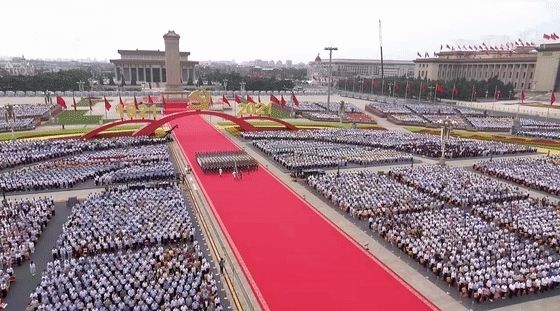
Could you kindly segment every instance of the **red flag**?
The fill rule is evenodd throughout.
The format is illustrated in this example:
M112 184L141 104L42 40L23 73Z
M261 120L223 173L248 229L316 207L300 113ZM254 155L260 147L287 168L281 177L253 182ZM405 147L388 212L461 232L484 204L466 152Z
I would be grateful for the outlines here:
M453 95L458 95L459 91L458 87L454 85L453 86L453 90L452 88Z
M163 95L162 96L162 105L165 105L165 99Z
M449 49L451 49L449 45L447 44L446 43L446 48Z
M473 50L472 46L470 44L468 47L469 50Z
M231 106L228 100L225 96L226 95L223 95L222 100L223 103L229 105L227 106Z
M73 107L75 112L77 109L77 104L76 103L74 95L73 98Z
M140 109L138 107L138 105L137 98L134 96L134 105L136 110Z
M280 101L281 106L284 107L286 104L286 102L284 98L283 99L283 95L282 94Z
M374 79L372 79L372 89L378 88L377 87L377 81Z
M89 107L90 113L92 110L92 108L93 104L91 98L91 96L88 101L89 101Z
M411 90L410 89L409 81L407 80L405 89L407 92Z
M119 103L123 108L124 106L124 104L122 100L121 96L119 96Z
M472 86L471 97L475 98L473 97L476 97L476 90L474 85Z
M399 89L399 85L398 81L395 81L393 87L395 92L396 91Z
M443 45L440 45L440 52L443 48Z
M258 103L261 103L260 95L258 95L258 100L257 98Z
M105 96L104 98L105 110L108 111L111 109L111 105L107 99L106 98Z
M148 103L153 104L153 101L152 96L148 96Z
M249 95L248 94L246 95L247 101L248 103L252 103L256 104L256 103L253 98Z
M495 94L495 98L496 100L500 100L501 92L501 90L497 89L497 88L496 86Z
M273 104L280 105L280 102L277 97L275 97L272 93L270 96L270 100Z
M234 97L234 101L239 104L239 103L243 102L242 101L241 97L236 94Z
M56 100L57 106L58 104L61 108L66 109L67 109L66 103L65 103L64 99L60 96L56 96Z
M426 91L426 85L421 82L420 87L420 91L421 93Z
M525 98L525 94L524 89L522 89L520 95L521 104L522 103L524 103Z
M417 51L417 56L420 57L422 57L420 53L418 52Z
M444 90L443 86L438 83L436 83L436 87L435 90L437 94L438 92L438 94L443 92Z
M213 99L211 95L210 98L210 106L213 106Z
M551 38L553 38L555 40L559 39L560 37L554 33L552 33Z
M550 104L553 105L556 101L556 97L554 92L552 92L550 100Z
M299 101L296 97L294 93L295 92L292 92L291 99L292 103L296 106L299 106Z

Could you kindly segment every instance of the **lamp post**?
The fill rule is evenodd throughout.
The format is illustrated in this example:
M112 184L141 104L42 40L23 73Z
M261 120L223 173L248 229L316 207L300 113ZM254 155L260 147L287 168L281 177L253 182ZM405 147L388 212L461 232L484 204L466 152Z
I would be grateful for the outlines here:
M227 93L227 89L228 79L224 79L223 82L225 92Z
M328 111L330 111L330 96L332 81L332 51L336 51L339 49L336 47L326 47L323 49L329 51L329 66L328 75L329 75L328 80L328 84L327 103Z
M441 157L439 163L441 165L445 165L445 154L446 144L449 139L450 134L452 130L452 129L456 122L447 117L444 119L440 119L436 121L437 124L441 126Z

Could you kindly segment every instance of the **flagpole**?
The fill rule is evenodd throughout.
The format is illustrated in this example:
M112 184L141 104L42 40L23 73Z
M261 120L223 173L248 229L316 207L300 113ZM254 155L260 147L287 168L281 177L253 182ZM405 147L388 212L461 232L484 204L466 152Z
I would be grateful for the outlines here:
M451 101L453 101L454 97L455 89L455 85L454 83L452 90L452 94Z
M405 87L405 99L404 97L406 103L408 89L409 83L408 79Z

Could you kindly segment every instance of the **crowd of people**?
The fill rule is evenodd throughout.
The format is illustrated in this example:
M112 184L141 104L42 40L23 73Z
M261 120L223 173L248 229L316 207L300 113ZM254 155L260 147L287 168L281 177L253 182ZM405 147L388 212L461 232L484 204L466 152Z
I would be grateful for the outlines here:
M414 114L410 113L412 114L391 114L387 115L387 119L395 123L406 124L412 124L425 125L429 123L428 120L425 119L418 115Z
M515 134L519 136L532 137L542 138L549 139L560 139L560 131L554 131L536 130L532 130L520 129L522 130L517 130Z
M0 114L0 132L8 132L13 130L16 131L31 130L35 128L35 120L31 118L26 118L16 119L15 121L11 120L9 122L7 121Z
M508 131L511 130L513 126L513 119L509 117L489 117L491 116L483 117L474 116L470 117L466 117L468 121L472 124L472 126L478 130Z
M126 137L103 138L91 140L75 139L43 140L20 140L0 142L0 170L34 163L42 161L85 152L90 151L98 151L119 148L124 148L136 146L145 146L149 145L162 144L168 141L168 138L145 137Z
M174 171L171 164L168 151L165 145L146 146L109 149L96 152L89 152L64 158L51 160L29 166L0 173L0 189L7 192L38 191L49 189L67 189L90 180L95 180L97 184L108 184L114 182L126 182L151 178L165 179L174 177Z
M370 218L379 216L442 208L445 204L440 200L418 191L412 187L398 182L389 176L384 174L380 174L370 171L352 171L350 172L344 172L319 175L312 175L307 178L307 183L318 192L333 203L335 206L356 218L362 220L368 220L371 222Z
M293 170L333 167L345 167L351 164L366 166L369 165L380 165L402 163L411 163L414 159L408 154L392 150L387 150L373 147L359 146L337 143L332 143L319 141L282 140L266 139L252 141L254 146L288 169Z
M195 234L196 229L191 220L190 209L177 186L170 183L156 184L150 185L140 185L136 187L113 186L101 194L92 194L83 202L75 206L53 251L53 260L49 262L37 288L30 296L31 300L27 310L205 310L224 310L219 289L210 264Z
M528 158L504 159L494 159L491 161L485 161L473 164L473 168L485 174L503 179L534 189L556 195L560 195L560 157L556 156L550 157Z
M1 243L0 254L0 298L5 298L10 286L11 281L14 281L13 266L18 266L28 260L35 250L35 246L39 237L55 213L55 205L52 198L42 198L40 199L29 199L8 201L0 200L0 239Z
M528 199L472 205L471 209L472 213L482 218L495 223L508 229L508 230L517 232L525 238L535 241L542 245L547 245L560 254L560 247L559 243L560 237L560 213L558 207L551 204L545 200L537 200L529 197Z
M341 210L364 222L390 244L397 247L458 291L463 296L479 302L542 292L556 288L560 283L560 259L558 246L560 215L557 208L547 202L529 198L512 187L502 185L497 181L461 169L436 166L421 166L421 167L401 169L396 173L383 174L367 171L308 176L307 183Z
M32 118L30 119L39 118L47 117L49 113L56 110L58 106L50 104L40 103L33 104L13 105L13 111L17 119L18 118ZM0 106L0 116L4 116L6 110L6 106Z
M408 167L398 168L389 171L389 174L399 181L445 201L450 204L462 206L469 206L472 204L478 204L527 198L529 193L521 191L517 187L500 183L491 178L474 173L461 168L437 165L425 165L412 168Z
M462 117L458 115L448 115L444 116L438 115L424 114L426 115L421 116L426 119L431 123L433 124L437 124L439 122L447 119L453 123L453 128L456 128L463 129L467 128L467 125Z
M411 110L407 108L405 104L393 104L376 102L372 102L365 105L365 110L369 112L377 115L384 116L388 114L394 115L395 114L410 114Z
M555 288L560 284L560 262L558 254L535 242L528 241L505 229L497 227L493 222L487 222L480 218L469 214L466 209L458 207L429 210L416 213L399 214L388 217L375 218L371 227L383 238L403 251L460 292L464 296L479 302L538 293Z
M197 162L204 172L209 173L218 173L221 175L223 172L230 171L237 173L241 171L248 171L258 169L258 162L243 150L238 151L203 152L197 152L196 155Z
M318 141L333 143L340 143L357 146L374 147L384 149L388 149L436 158L441 157L441 140L439 136L426 134L408 133L393 131L361 129L322 129L320 130L275 131L243 132L242 137L253 140L285 140ZM451 137L446 144L445 158L453 158L474 157L496 155L533 153L537 150L532 147L514 144L492 141L484 141Z
M451 115L456 114L456 112L454 108L447 106L442 105L426 104L415 104L409 103L405 106L414 112L422 115L427 114L447 115Z

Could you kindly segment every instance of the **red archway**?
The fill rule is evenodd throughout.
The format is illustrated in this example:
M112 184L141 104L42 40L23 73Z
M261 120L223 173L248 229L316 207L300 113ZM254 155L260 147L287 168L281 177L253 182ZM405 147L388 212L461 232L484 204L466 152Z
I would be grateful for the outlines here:
M145 136L152 135L156 129L173 120L179 118L191 115L200 115L198 114L206 115L217 116L230 121L240 126L241 129L245 131L255 131L258 129L246 121L242 119L223 112L202 110L191 110L189 111L184 111L171 114L167 115L162 118L148 124L134 133L133 132L133 136Z
M246 116L244 117L240 117L240 119L245 120L250 120L254 119L261 120L268 120L284 125L287 129L292 130L297 130L297 127L290 123L286 121L276 118L268 116Z
M146 119L131 119L129 120L121 120L115 121L108 123L102 125L82 135L83 140L84 139L90 139L95 137L101 133L102 132L113 127L126 124L141 123L151 123L155 121L156 120Z

